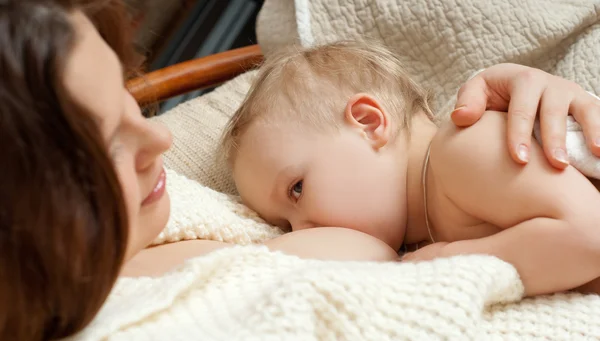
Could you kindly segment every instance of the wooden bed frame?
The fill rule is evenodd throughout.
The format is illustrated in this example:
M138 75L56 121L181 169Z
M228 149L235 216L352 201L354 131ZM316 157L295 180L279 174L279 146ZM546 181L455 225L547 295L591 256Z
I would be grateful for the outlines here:
M259 66L264 59L258 44L246 47L240 48L177 64L144 75L127 82L127 87L137 101L142 105L160 102L175 96L181 95L191 91L213 87L233 78L238 75Z

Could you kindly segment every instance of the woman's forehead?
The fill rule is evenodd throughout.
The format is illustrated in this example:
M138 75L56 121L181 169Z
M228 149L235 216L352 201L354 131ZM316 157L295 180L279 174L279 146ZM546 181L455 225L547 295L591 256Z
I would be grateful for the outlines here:
M79 12L75 12L72 16L72 20L76 36L72 49L69 53L64 68L63 78L68 95L73 101L87 113L95 116L94 118L100 122L102 130L112 130L105 125L115 125L111 117L119 114L123 107L123 82L121 65L116 55L103 40L87 17Z

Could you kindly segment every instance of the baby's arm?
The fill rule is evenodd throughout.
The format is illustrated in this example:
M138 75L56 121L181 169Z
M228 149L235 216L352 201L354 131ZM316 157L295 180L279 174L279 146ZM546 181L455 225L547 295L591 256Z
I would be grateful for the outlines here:
M489 112L477 125L464 129L445 126L432 144L431 160L432 172L447 197L463 210L474 217L504 229L500 233L484 238L452 242L441 249L442 256L473 253L494 255L514 265L520 274L527 295L537 295L572 289L600 276L600 231L597 227L600 220L600 195L584 176L571 167L562 172L554 169L548 164L539 145L532 145L530 162L525 166L514 164L505 148L505 114Z

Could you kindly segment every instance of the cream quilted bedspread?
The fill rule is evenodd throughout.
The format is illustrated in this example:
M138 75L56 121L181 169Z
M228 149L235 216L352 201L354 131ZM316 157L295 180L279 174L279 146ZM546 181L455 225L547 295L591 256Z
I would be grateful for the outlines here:
M593 93L600 93L600 0L349 0L279 0L266 1L257 27L259 42L266 53L276 47L294 42L306 46L343 39L367 37L383 41L397 50L411 74L418 81L434 90L437 95L436 107L444 111L449 100L453 99L460 85L477 70L502 62L510 62L533 66L574 81Z
M122 278L93 324L73 340L491 340L600 340L600 296L565 294L521 300L522 285L513 267L495 258L482 256L460 257L416 264L346 263L304 260L269 251L259 246L238 246L195 259L169 274L159 278ZM576 1L506 0L502 1L380 0L267 0L258 23L259 40L266 52L278 45L295 41L306 45L360 35L375 37L399 48L412 74L438 92L438 108L448 107L460 84L474 71L498 62L509 61L533 65L574 80L590 91L600 94L600 67L596 60L600 53L600 1ZM172 198L172 217L157 243L196 238L220 240L243 245L255 243L279 235L280 231L267 225L231 196L214 191L235 192L227 173L213 161L214 148L221 128L241 100L253 76L248 73L208 95L185 104L156 119L172 128L176 146L165 156L168 167L168 188Z

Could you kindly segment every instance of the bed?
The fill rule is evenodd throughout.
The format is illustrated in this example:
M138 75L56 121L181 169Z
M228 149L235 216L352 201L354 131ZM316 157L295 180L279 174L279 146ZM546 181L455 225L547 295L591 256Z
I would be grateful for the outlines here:
M283 232L263 222L255 213L239 203L228 169L216 160L214 153L222 127L242 100L256 72L252 69L277 46L292 43L308 45L362 36L379 39L399 50L409 70L420 82L437 90L436 106L442 120L448 112L459 85L476 70L501 62L515 62L534 66L577 82L591 92L600 93L600 1L476 0L349 0L267 0L260 14L257 29L260 46L253 46L185 63L147 75L128 84L136 99L143 104L222 83L216 90L152 119L167 125L174 133L174 147L165 156L172 202L172 217L154 244L201 238L228 242L240 245L192 260L161 278L121 278L95 321L72 340L600 340L600 295L561 294L525 299L518 274L511 265L489 256L464 256L417 264L314 261L271 252L257 244Z

